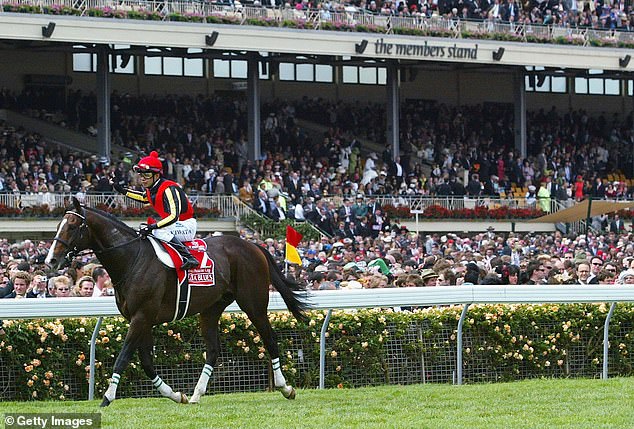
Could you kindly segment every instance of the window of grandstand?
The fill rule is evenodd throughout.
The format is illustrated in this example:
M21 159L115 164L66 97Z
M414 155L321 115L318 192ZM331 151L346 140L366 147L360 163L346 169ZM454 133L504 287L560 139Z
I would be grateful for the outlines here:
M110 73L125 74L135 74L135 65L134 56L122 54L109 55L109 69ZM87 53L73 53L73 72L91 72L93 73L97 71L97 54L95 53L85 52ZM129 48L129 45L114 45L114 49L125 49ZM74 46L75 50L85 49L84 45Z
M574 83L575 94L600 95L621 95L621 89L620 80L601 77L586 78L584 77L576 77ZM599 76L603 74L603 70L589 70L588 75L595 75Z
M322 82L331 83L333 82L333 67L329 65L307 64L283 63L279 63L279 80L284 81ZM306 57L298 57L298 59L306 59Z
M146 75L182 76L193 77L204 77L204 63L202 58L186 58L178 56L173 57L169 56L155 55L157 56L146 56L144 59L144 70ZM197 48L192 48L187 50L187 54L196 54L203 51ZM164 50L152 48L147 51L149 52L159 54Z
M223 78L246 79L248 75L248 63L246 60L230 59L232 57L238 55L234 53L223 53L223 56L228 59L213 59L213 70L212 75L216 78Z
M361 84L382 85L386 85L387 79L387 71L385 67L363 66L342 66L342 80L344 84ZM351 57L346 57L343 59L348 59ZM367 62L371 64L371 61Z
M525 88L526 92L564 93L566 93L566 76L561 76L539 75L528 73L525 78ZM526 69L529 73L533 71L538 72L546 69L543 67L539 67L527 66ZM556 71L555 73L563 73L563 69L562 71Z

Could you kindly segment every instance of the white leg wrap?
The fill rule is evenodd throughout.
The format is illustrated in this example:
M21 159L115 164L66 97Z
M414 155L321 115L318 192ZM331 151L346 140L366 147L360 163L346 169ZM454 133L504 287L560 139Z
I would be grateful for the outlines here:
M286 381L281 371L281 366L279 361L279 357L271 360L272 368L273 370L275 387L286 387Z
M116 392L120 379L120 375L116 373L113 373L109 386L106 391L104 395L110 402L114 401L116 397Z
M153 385L159 392L162 396L167 397L178 403L182 402L181 401L181 394L173 392L172 388L168 385L157 375L152 381Z
M200 399L206 392L207 386L208 386L208 382L213 372L213 368L211 365L205 364L195 388L192 396L189 401L191 403L199 403Z

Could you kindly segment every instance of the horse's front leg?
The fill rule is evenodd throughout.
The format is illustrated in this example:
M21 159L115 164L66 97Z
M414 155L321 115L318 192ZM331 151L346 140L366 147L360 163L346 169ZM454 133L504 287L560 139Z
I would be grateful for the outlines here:
M116 397L116 392L120 379L121 374L125 371L135 351L138 350L142 366L146 374L152 381L154 385L161 394L179 403L187 403L187 397L179 392L174 392L156 373L153 363L152 351L153 345L152 328L152 324L143 318L138 318L132 320L121 351L115 363L114 370L109 386L105 393L101 406L104 407L109 405Z
M150 333L143 341L143 343L139 349L139 354L142 367L147 376L151 379L154 386L159 392L161 395L170 399L177 403L189 403L186 395L180 392L174 392L170 386L162 380L160 376L156 372L153 363L153 338Z
M151 337L151 324L148 325L144 320L135 319L131 321L128 331L121 350L115 362L114 369L109 385L103 397L101 407L109 406L111 402L116 399L116 393L121 376L127 367L134 353L140 346L144 337ZM149 326L149 331L147 326Z

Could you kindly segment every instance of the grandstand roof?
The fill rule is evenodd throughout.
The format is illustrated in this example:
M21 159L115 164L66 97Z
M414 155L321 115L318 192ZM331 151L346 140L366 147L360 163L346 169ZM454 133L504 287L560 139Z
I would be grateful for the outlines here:
M131 45L140 47L187 48L199 48L205 50L206 55L214 56L226 51L249 52L270 52L303 56L354 57L360 59L389 59L407 62L466 65L524 66L528 65L579 70L598 69L625 72L634 68L634 63L622 67L619 60L625 55L623 49L525 43L488 40L418 37L402 35L290 29L242 25L144 21L121 19L3 13L0 17L0 41L5 44L28 44L45 49L71 48L77 44ZM50 21L56 24L50 37L45 37L42 30ZM212 47L207 45L205 37L215 31L219 34Z

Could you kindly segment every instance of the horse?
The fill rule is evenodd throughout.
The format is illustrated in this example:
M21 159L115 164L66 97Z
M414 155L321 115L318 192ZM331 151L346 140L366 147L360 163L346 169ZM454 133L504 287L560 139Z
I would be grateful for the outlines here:
M174 320L177 296L177 274L175 269L167 267L156 256L151 241L109 213L83 205L74 197L58 226L45 262L58 270L84 250L91 249L112 278L117 308L130 324L121 350L115 362L112 376L100 406L108 406L115 400L118 384L134 353L138 351L143 370L160 394L178 403L198 403L204 394L220 351L218 330L220 317L227 306L235 301L255 326L269 355L274 377L275 388L287 399L295 399L296 390L287 384L281 369L276 335L269 322L267 311L270 284L280 293L287 307L298 321L307 321L306 311L310 307L304 289L295 282L286 278L269 252L259 246L235 236L225 235L205 239L208 255L215 263L215 286L192 288L190 304L184 317L199 314L200 329L206 346L206 361L191 398L180 392L175 392L163 381L154 368L152 326Z

